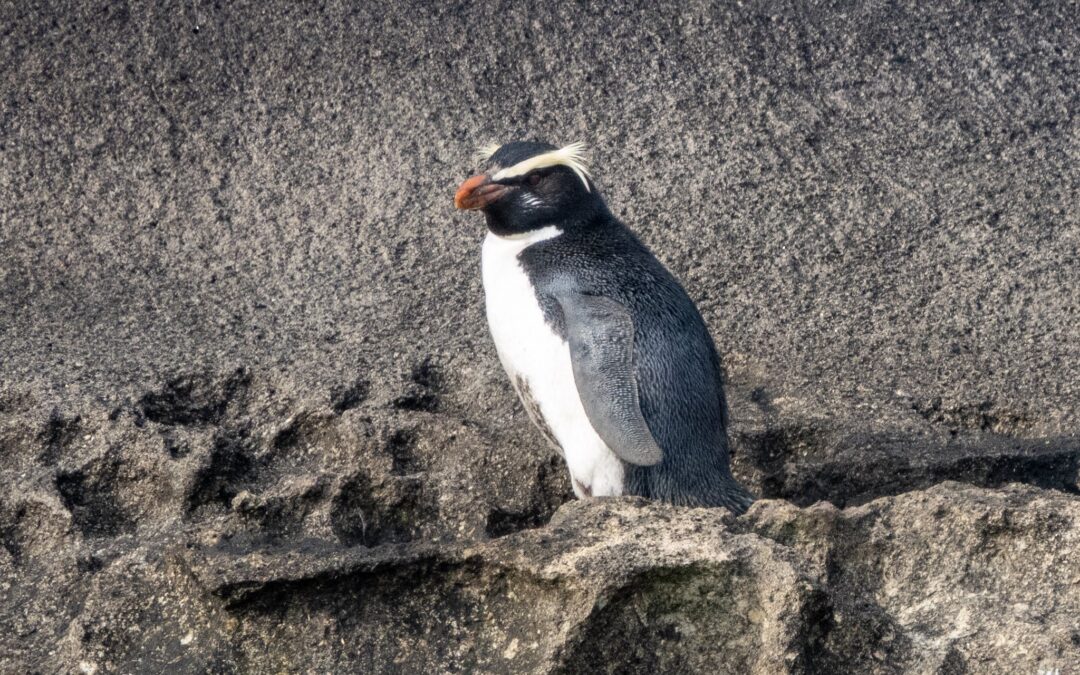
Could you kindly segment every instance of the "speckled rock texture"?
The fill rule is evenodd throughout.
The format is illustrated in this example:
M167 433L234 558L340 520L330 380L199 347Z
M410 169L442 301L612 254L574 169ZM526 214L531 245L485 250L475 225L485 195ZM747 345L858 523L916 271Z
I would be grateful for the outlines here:
M1074 2L649 3L31 2L0 0L0 672L559 672L1080 673L1080 496L1080 31ZM499 366L484 324L479 269L480 219L451 207L476 145L519 138L588 142L595 178L612 206L686 285L713 331L728 374L735 474L764 499L743 517L622 500L574 502L561 461L530 426Z

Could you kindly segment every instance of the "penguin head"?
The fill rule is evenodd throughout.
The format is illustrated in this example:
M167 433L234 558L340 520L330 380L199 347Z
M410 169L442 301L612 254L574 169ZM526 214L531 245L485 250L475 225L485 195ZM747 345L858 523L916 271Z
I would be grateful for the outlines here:
M603 203L590 179L582 155L584 145L576 143L560 148L541 142L514 141L500 146L489 146L479 151L484 171L468 179L461 185L455 196L455 206L459 209L483 211L489 230L500 236L523 234L554 224L566 225L573 222L586 222L590 213L602 207Z

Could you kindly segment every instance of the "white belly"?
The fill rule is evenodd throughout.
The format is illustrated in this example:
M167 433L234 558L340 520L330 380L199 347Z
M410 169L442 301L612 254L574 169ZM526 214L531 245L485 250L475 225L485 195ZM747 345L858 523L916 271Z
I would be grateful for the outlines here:
M567 463L577 496L610 496L623 494L623 465L597 434L588 419L575 386L568 345L546 324L534 291L518 259L518 254L530 245L559 235L561 231L552 225L519 238L502 238L489 232L483 246L483 282L485 290L487 319L501 361L532 419L559 447Z

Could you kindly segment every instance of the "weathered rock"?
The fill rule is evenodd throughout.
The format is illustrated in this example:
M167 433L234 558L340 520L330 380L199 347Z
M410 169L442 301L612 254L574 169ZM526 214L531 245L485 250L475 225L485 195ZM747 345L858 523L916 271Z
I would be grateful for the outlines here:
M949 483L841 511L825 503L806 509L764 500L738 521L721 511L681 509L627 498L566 503L548 525L483 543L413 543L347 547L318 539L242 547L209 527L185 539L153 542L113 561L92 579L90 590L47 663L57 670L85 667L121 672L289 671L440 672L1015 672L1033 669L1068 671L1080 665L1076 613L1080 607L1080 567L1072 553L1080 542L1080 499L1017 484L997 491Z
M1080 546L1080 498L1013 484L995 492L947 481L928 490L880 499L862 506L841 511L825 503L806 510L775 502L762 502L741 526L797 549L816 563L815 581L827 590L833 607L815 664L825 672L1071 672L1080 667L1080 564L1073 552Z
M709 669L715 663L728 672L775 672L805 660L806 631L815 629L798 619L824 605L824 596L814 588L793 551L756 536L731 534L725 517L715 511L684 511L632 501L567 504L547 528L519 533L484 544L462 547L430 547L420 544L334 550L316 546L241 555L227 549L198 554L193 569L209 591L228 600L228 612L238 620L241 670L313 670L517 672L657 670L663 672Z
M804 668L816 626L806 620L826 608L825 596L815 588L795 551L758 536L730 532L727 518L715 511L679 511L670 507L618 500L566 505L550 526L467 547L412 544L346 548L316 543L243 551L229 545L152 547L120 559L95 578L85 605L68 630L58 668L83 663L121 672L231 670L245 671L498 672L662 671L778 672Z

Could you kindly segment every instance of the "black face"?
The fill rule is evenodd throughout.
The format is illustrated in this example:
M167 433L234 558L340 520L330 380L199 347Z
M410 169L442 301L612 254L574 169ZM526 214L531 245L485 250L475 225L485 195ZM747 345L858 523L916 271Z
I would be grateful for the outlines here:
M523 233L554 224L564 228L587 222L596 211L604 206L591 183L587 188L580 177L568 166L557 165L537 169L522 175L491 182L506 189L486 188L494 199L480 207L485 214L489 229L496 234L504 236ZM511 142L500 147L486 162L482 168L488 176L495 176L500 169L510 167L534 156L558 149L549 144L532 142Z

